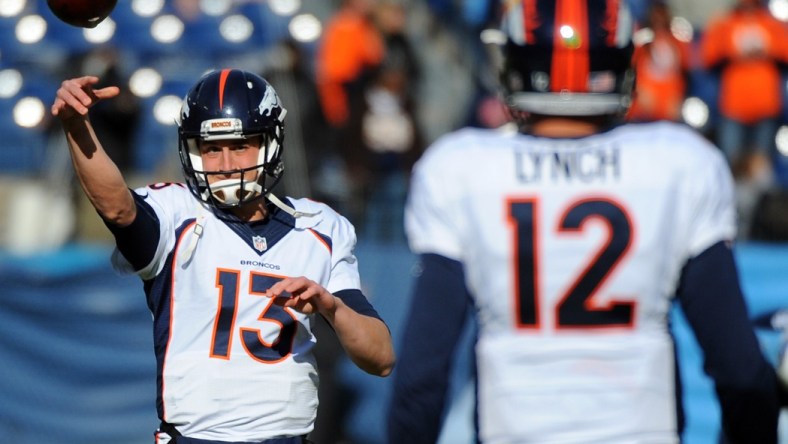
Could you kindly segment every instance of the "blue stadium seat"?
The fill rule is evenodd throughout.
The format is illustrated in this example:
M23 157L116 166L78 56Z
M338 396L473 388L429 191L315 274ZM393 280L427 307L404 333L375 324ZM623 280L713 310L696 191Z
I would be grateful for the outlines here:
M48 115L48 106L52 103L57 87L55 82L47 75L31 67L19 66L24 82L21 91L12 98L0 98L0 173L11 174L35 174L41 170L48 137L47 125ZM20 99L28 96L37 97L42 101L47 110L44 123L35 128L23 128L14 123L13 108Z
M153 115L153 108L156 98L148 98L142 101L141 117L134 145L135 149L133 160L133 167L138 173L147 174L152 174L158 169L166 157L168 151L176 152L177 143L177 129L173 126L165 126L156 121Z
M156 96L142 100L141 118L135 142L135 156L133 162L134 167L139 173L150 174L155 172L166 164L177 163L177 127L173 125L165 125L156 121L153 111L156 101L163 96L172 95L182 98L202 71L187 78L177 78L165 76L164 82L160 91ZM173 120L177 118L177 114L172 116Z
M14 123L11 110L13 103L6 99L0 99L0 133L2 137L0 141L0 174L17 175L33 175L40 172L43 164L47 138L45 132L38 129L30 129L20 127Z

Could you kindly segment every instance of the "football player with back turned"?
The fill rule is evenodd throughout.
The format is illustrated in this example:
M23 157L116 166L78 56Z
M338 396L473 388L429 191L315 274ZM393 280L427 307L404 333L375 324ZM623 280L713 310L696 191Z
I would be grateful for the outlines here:
M475 347L478 440L483 443L604 444L681 442L683 420L676 352L669 325L670 304L678 301L703 351L704 369L713 381L720 405L723 433L729 443L776 443L778 410L778 385L773 367L765 360L750 324L731 247L736 228L731 174L721 152L690 128L676 123L623 124L620 120L630 102L634 80L630 64L632 23L624 0L505 1L500 32L492 42L505 100L520 131L463 129L440 138L427 150L414 169L406 215L406 228L412 250L420 256L422 273L417 277L395 373L388 432L390 444L435 443L446 401L449 369L465 318L471 312L479 323Z
M304 444L316 418L318 373L312 350L316 340L311 328L318 313L330 323L350 358L364 371L381 377L390 373L395 360L389 330L362 293L354 249L356 238L352 225L326 205L305 199L278 198L271 192L281 176L285 110L271 84L255 74L235 69L214 70L200 78L186 95L179 118L179 152L186 183L157 184L131 191L94 134L87 113L96 102L117 96L118 87L97 88L97 77L84 77L63 81L51 110L62 121L76 172L84 191L116 239L113 265L141 277L153 317L154 343L157 366L157 409L161 424L155 435L157 444L210 444L235 443Z

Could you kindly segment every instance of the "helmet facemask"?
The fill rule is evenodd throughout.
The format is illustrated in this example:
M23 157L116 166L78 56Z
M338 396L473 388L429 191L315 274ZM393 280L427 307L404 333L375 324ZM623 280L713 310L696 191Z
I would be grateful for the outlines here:
M186 176L191 179L189 184L201 200L220 208L230 208L242 206L259 198L269 193L281 178L283 167L281 160L281 137L275 137L271 132L245 135L239 134L205 134L198 138L182 138L181 143L183 145L181 150L182 162L189 167L190 173ZM255 165L246 168L242 168L226 171L208 171L204 169L200 148L202 142L221 140L247 140L258 136L260 141L258 157ZM219 180L212 180L212 177L233 176ZM208 126L215 122L207 121L202 124ZM184 159L184 153L188 153Z

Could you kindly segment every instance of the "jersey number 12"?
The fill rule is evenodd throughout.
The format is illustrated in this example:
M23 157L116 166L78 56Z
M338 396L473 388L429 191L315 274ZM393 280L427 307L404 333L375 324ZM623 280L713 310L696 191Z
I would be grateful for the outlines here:
M608 229L605 241L568 288L566 292L558 298L554 308L556 329L567 329L632 327L636 305L634 301L612 301L606 306L593 305L593 298L605 280L627 254L633 235L632 223L621 205L611 200L602 198L590 198L572 202L558 219L557 236L573 234L583 231L585 222L595 219L604 223ZM539 214L540 208L539 199L528 199L509 200L509 221L513 228L515 250L513 255L514 267L517 323L521 328L538 329L542 327L540 320L540 269L541 253L537 243L540 238Z

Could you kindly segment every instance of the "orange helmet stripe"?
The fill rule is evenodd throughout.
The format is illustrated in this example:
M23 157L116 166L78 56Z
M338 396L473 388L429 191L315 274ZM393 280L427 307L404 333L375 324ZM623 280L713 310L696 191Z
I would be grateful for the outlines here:
M588 87L589 67L590 63L588 50L589 46L588 21L587 5L585 1L579 0L557 0L556 5L556 27L554 37L554 51L551 69L551 84L553 92L558 92L565 90L576 92L586 92Z
M223 97L225 89L226 81L231 71L230 69L223 69L220 75L218 93L219 91L219 108L223 110Z
M619 0L607 0L607 17L606 15L604 26L608 33L607 42L608 46L615 46L618 28L619 10L620 9Z

